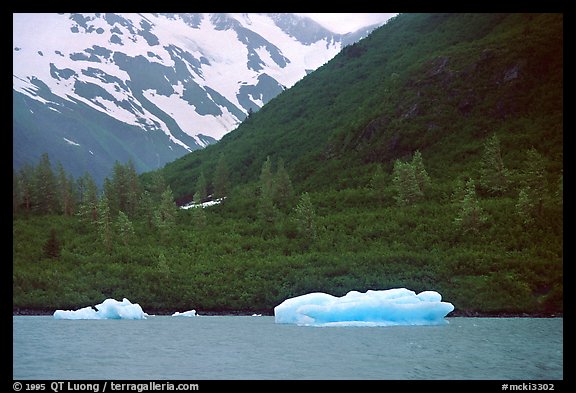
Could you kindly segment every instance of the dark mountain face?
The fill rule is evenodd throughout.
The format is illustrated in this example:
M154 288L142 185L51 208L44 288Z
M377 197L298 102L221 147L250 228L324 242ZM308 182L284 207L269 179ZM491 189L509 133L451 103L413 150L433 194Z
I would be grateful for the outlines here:
M281 92L337 54L347 37L330 32L309 19L290 14L14 14L13 81L14 97L13 104L14 166L18 168L25 163L34 163L45 151L55 160L59 160L76 177L89 170L100 182L116 160L123 162L131 159L140 171L155 169L187 153L214 143L244 120L249 111L256 111Z

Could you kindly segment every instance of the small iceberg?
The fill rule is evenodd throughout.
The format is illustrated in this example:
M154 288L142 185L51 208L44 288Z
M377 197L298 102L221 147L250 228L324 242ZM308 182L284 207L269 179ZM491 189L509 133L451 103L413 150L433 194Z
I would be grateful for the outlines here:
M121 302L110 298L99 304L94 306L94 308L89 306L76 310L56 310L52 316L56 319L71 319L75 320L86 319L121 319L138 320L145 319L149 315L144 312L139 304L135 303L131 303L128 299L124 298Z
M418 294L405 288L397 288L386 290L369 290L364 293L353 291L348 292L345 296L337 297L324 293L318 292L287 299L274 308L275 322L308 326L386 326L409 325L438 325L447 323L444 317L455 309L451 303L443 302L440 293L433 291L425 291Z
M197 316L197 314L195 310L189 310L191 311L187 311L180 313L181 312L176 312L172 314L172 317L193 317Z

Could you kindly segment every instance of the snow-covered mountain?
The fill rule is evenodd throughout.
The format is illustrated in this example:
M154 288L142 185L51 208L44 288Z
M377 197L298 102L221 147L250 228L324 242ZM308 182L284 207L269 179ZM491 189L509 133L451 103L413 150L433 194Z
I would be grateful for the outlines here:
M187 153L215 142L245 119L249 111L256 111L275 96L335 56L341 48L367 35L375 26L369 27L352 34L341 35L330 32L309 18L291 14L13 14L13 164L16 169L25 163L35 163L42 153L48 152L53 162L59 161L76 177L88 171L99 180L108 175L115 160L122 162L131 159L139 171L154 169Z

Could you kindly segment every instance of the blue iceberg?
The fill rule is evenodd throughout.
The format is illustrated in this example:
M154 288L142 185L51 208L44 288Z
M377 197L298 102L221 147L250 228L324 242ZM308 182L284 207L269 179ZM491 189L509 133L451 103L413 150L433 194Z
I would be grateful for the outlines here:
M114 299L107 299L103 302L95 306L95 309L89 306L76 310L56 310L52 316L56 319L125 319L136 320L145 319L149 315L144 312L139 304L135 303L131 303L128 299L124 298L121 302Z
M274 308L275 322L308 326L385 326L408 325L436 325L448 323L443 317L455 309L451 303L443 302L440 293L433 291L425 291L418 294L405 288L397 288L386 290L369 290L364 293L353 291L348 292L345 296L337 297L324 293L311 293L287 299Z

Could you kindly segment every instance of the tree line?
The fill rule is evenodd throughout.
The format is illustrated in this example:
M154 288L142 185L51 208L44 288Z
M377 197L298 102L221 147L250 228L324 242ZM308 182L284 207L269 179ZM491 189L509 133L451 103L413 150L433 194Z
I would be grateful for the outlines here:
M100 240L105 249L110 252L114 243L118 240L126 246L135 236L133 220L142 219L148 228L157 230L161 236L166 236L175 223L177 208L170 186L166 184L160 172L154 173L150 182L145 185L141 183L132 161L122 164L116 160L111 178L106 177L100 191L89 172L76 179L66 173L60 161L56 165L56 173L52 168L48 154L44 153L36 166L26 164L18 171L13 170L13 214L14 218L32 215L56 215L75 216L85 224L96 228ZM56 234L52 231L45 248L46 256L57 256L58 242Z
M43 154L37 166L26 165L17 172L13 170L13 216L52 214L77 216L85 223L96 227L101 244L110 253L115 242L127 245L135 239L134 220L142 221L148 230L156 231L160 238L168 238L176 222L178 211L171 188L164 180L160 171L152 173L144 185L130 160L125 165L116 161L110 178L105 178L101 193L88 172L76 179L66 173L61 163L57 163L54 172L48 154ZM477 171L477 178L469 177L454 181L454 188L450 197L455 213L453 221L457 230L463 233L479 231L489 218L480 205L480 198L515 194L515 212L522 225L530 225L544 218L545 206L562 203L563 182L560 175L555 192L550 192L546 174L546 159L534 148L527 150L524 167L513 172L505 166L498 137L494 134L485 140L483 153ZM274 172L272 159L268 156L262 167L259 179L255 187L256 216L265 238L276 233L278 228L305 241L305 248L309 247L319 236L316 213L309 194L305 192L297 197L283 160L279 159ZM432 181L425 167L420 151L416 150L409 161L395 160L391 176L385 173L381 164L377 165L368 186L376 195L385 195L391 190L398 207L409 206L426 200L427 193L431 190ZM201 172L196 180L193 199L197 204L229 195L231 189L226 162L222 154L214 171L212 184L208 184L205 174ZM207 218L203 209L192 209L192 219L196 228L205 228ZM51 242L55 242L55 234L51 234ZM53 248L46 254L54 254Z
M551 193L546 174L546 159L533 147L526 151L524 166L514 173L506 167L503 161L499 138L494 134L484 141L483 149L476 180L472 177L456 180L451 199L457 211L454 222L462 232L478 231L488 219L479 202L481 197L496 197L513 194L516 198L515 213L523 225L530 225L543 218L544 207L554 204L562 206L563 180L562 173L558 178L555 191ZM421 153L417 149L409 162L395 160L392 173L392 189L395 194L395 200L399 206L408 206L424 200L426 191L430 189L431 179L424 166ZM370 182L370 188L381 194L388 186L385 174L381 164L378 164Z

